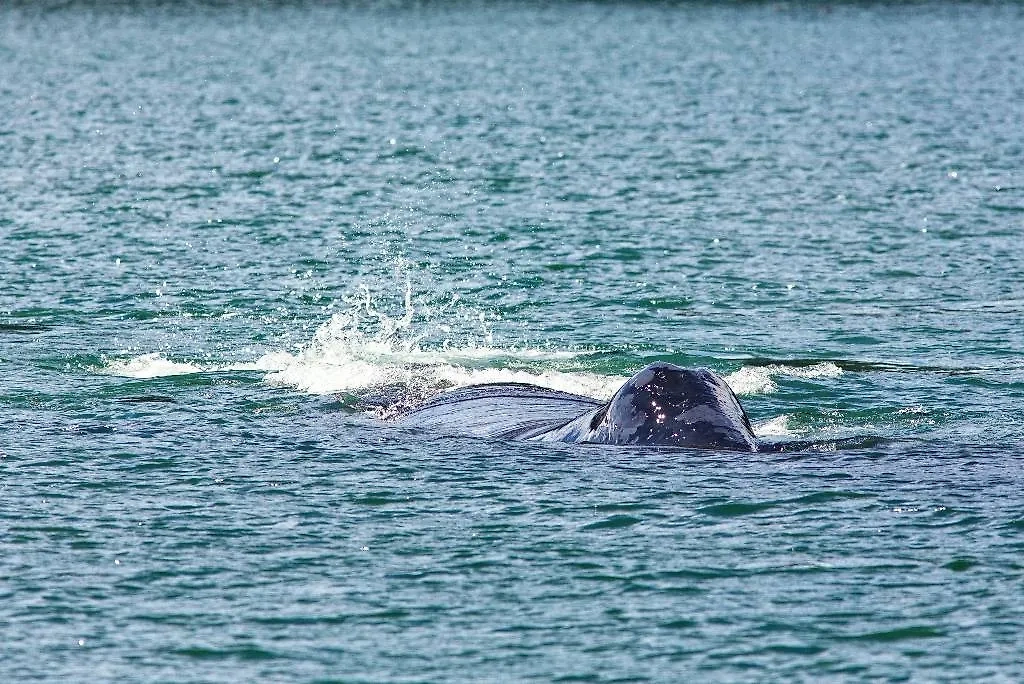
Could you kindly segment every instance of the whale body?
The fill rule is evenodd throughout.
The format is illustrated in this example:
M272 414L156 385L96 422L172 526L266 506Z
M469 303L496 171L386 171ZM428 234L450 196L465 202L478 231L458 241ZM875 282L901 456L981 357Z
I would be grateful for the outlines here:
M747 415L729 385L714 372L705 368L687 369L663 361L649 365L628 379L609 401L603 402L587 397L521 383L488 384L465 387L438 396L420 406L399 415L396 422L438 432L498 439L621 445L668 446L755 452L760 448Z

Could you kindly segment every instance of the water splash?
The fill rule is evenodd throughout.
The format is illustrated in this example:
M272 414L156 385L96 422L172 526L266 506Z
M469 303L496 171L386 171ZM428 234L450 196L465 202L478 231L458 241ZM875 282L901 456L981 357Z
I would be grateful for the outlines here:
M839 366L832 362L823 362L809 366L793 366L777 364L766 366L746 366L724 377L726 381L738 396L747 396L761 394L770 394L779 390L774 378L779 377L806 379L834 378L841 376L844 372Z
M495 346L487 315L467 307L456 294L438 303L414 304L411 287L407 281L400 307L387 307L363 284L356 295L343 300L349 308L332 316L297 353L277 352L266 355L255 363L259 369L268 371L266 382L316 394L343 393L396 385L403 387L406 401L414 401L457 386L494 382L524 382L591 396L610 396L624 379L619 378L535 368L538 363L570 359L590 352Z

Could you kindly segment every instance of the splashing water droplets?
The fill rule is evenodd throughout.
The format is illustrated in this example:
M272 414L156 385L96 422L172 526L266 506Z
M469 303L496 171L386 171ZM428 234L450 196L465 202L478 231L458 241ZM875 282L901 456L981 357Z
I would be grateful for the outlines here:
M535 372L520 369L487 367L496 361L531 362L576 357L577 352L498 348L493 346L493 335L485 312L471 311L457 293L435 304L414 302L411 284L406 282L400 315L391 315L368 286L360 286L356 295L342 299L348 310L334 314L295 355L279 352L263 357L257 364L270 372L267 382L317 394L348 392L399 385L405 400L415 401L452 387L485 382L528 382L591 395L610 395L622 380L553 371Z

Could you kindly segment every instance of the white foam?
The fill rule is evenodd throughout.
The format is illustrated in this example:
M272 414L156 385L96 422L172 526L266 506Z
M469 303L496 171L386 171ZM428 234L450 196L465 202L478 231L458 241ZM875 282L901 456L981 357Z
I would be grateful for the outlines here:
M185 362L177 362L166 359L160 353L150 353L127 359L121 359L108 362L104 370L109 374L125 377L145 379L189 374L203 372L202 368L193 364Z
M286 387L317 395L350 392L397 384L409 387L412 394L424 397L447 389L483 383L526 383L601 399L609 399L625 380L626 376L525 368L522 363L570 359L590 352L522 348L506 349L473 345L428 349L366 337L336 316L318 330L311 342L295 353L277 351L265 354L252 363L215 365L171 360L156 352L107 362L103 372L118 376L145 379L200 373L243 371L263 371L268 384ZM739 397L777 392L776 377L818 378L840 376L843 371L832 362L805 367L781 366L745 367L723 377ZM504 367L478 367L493 362L503 363Z
M824 362L801 367L778 364L774 364L767 366L746 366L728 375L724 378L737 395L746 396L757 394L769 394L778 390L778 386L774 380L778 376L805 379L834 378L843 375L843 370L833 362Z
M844 372L839 366L832 362L824 362L804 367L782 366L781 374L791 377L810 379L823 378L835 378L841 376Z
M623 378L552 371L537 371L515 366L519 363L570 359L586 352L524 348L503 349L473 342L464 346L443 343L439 348L422 348L419 336L395 334L408 329L391 320L371 335L362 331L351 314L336 314L315 333L311 341L294 354L275 352L264 356L255 363L256 368L269 371L265 381L271 384L290 387L315 394L348 392L394 384L403 384L423 396L445 389L474 384L498 382L523 382L596 397L610 396L622 382ZM497 361L505 363L507 368L473 367Z
M771 379L772 373L769 367L744 367L724 377L724 379L736 395L742 396L771 393L777 390L778 386Z
M552 389L579 394L600 399L609 399L628 378L620 376L607 376L585 373L570 373L555 371L548 371L537 373L528 371L496 368L474 370L449 366L440 370L439 375L454 386L463 386L486 383L503 382L513 382L533 384Z
M148 353L142 355L125 359L116 359L107 361L101 372L117 376L141 379L146 379L204 373L265 370L252 363L217 365L201 365L189 362L179 362L167 359L161 353Z
M229 371L263 371L266 383L318 395L361 391L395 385L403 386L409 396L423 398L443 390L476 383L523 382L599 398L610 397L625 378L535 368L592 352L494 345L485 314L470 310L455 296L439 305L414 307L408 283L399 304L385 298L383 304L374 300L368 288L362 286L354 296L342 299L349 306L319 327L309 341L292 352L281 350L268 353L249 364L216 365L172 361L157 352L108 362L102 372L128 377L143 378Z
M762 438L767 437L790 437L798 434L789 428L789 423L790 417L784 414L768 420L767 420L753 426L755 435Z

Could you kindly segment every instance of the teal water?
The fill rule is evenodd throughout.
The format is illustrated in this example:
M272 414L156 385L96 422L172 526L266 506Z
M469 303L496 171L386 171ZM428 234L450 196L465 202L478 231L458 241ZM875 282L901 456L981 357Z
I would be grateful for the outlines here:
M1019 681L1024 643L1024 475L1024 8L1002 3L834 4L463 3L368 5L232 2L220 5L81 3L0 7L0 631L0 681ZM718 370L735 388L761 436L816 440L815 451L759 455L492 442L427 434L387 422L392 410L457 385L515 379L605 398L630 374L655 358Z

